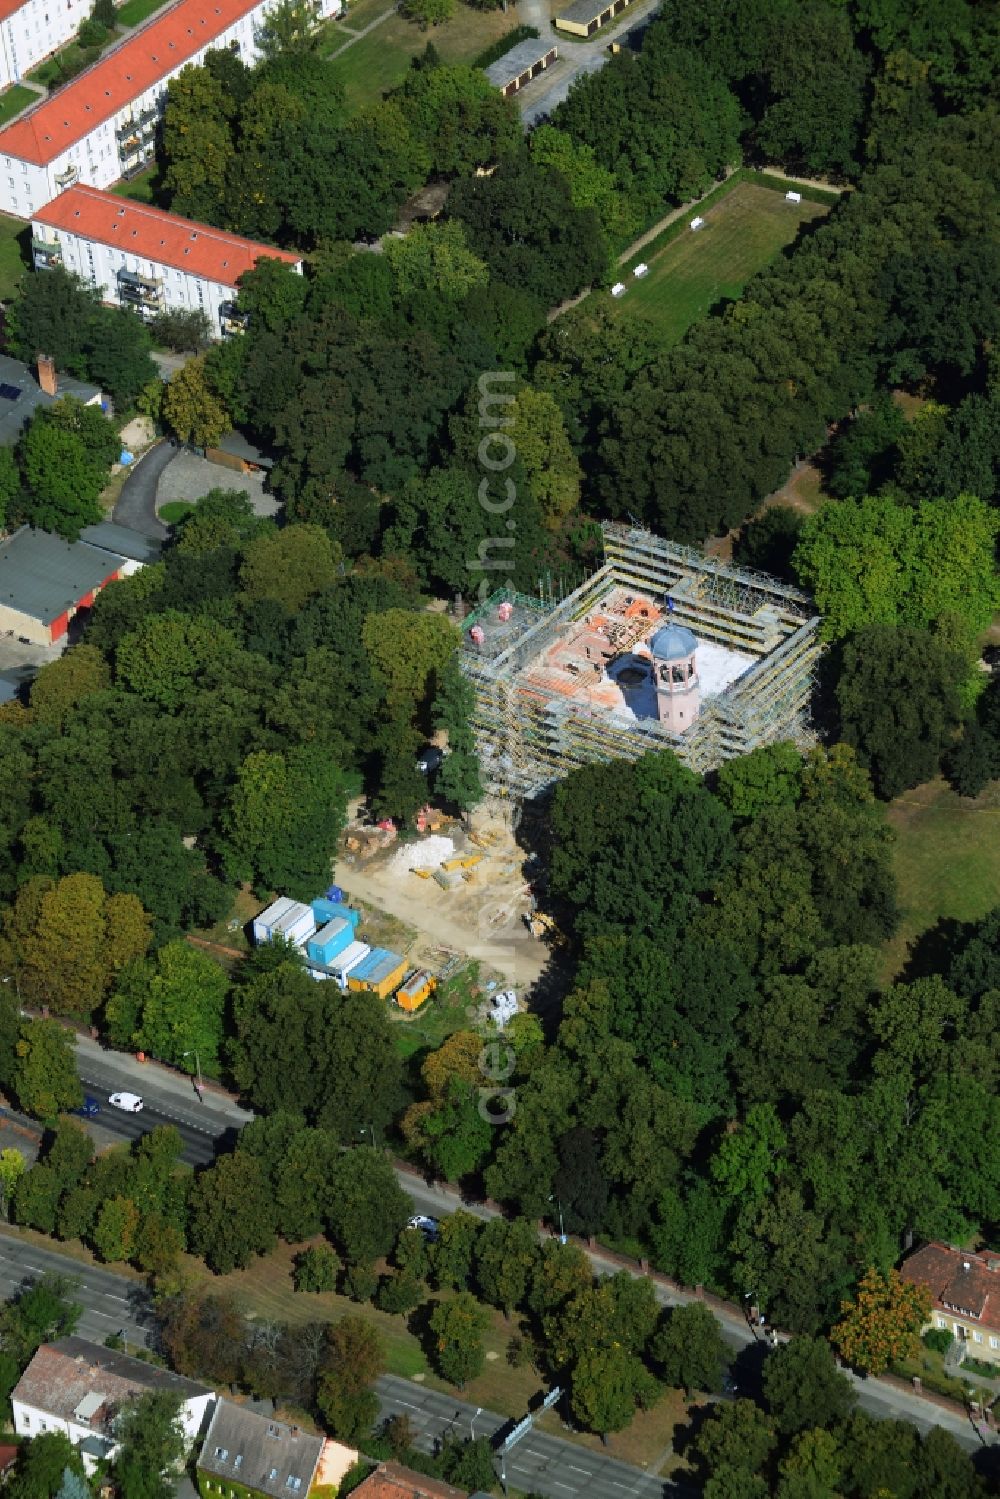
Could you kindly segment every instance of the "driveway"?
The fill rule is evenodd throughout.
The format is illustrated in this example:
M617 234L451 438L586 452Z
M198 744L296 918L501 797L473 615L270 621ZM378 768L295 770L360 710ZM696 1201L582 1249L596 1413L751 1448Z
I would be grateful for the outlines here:
M262 517L271 517L277 514L280 507L277 499L264 491L264 473L242 474L206 459L199 454L186 449L173 451L173 461L169 461L160 474L156 489L156 504L161 507L169 502L178 501L195 502L213 489L246 491L255 514Z
M166 539L169 530L158 520L156 513L157 489L161 474L178 452L169 442L163 440L150 449L135 465L129 474L113 512L113 521L144 536L161 541Z
M659 8L661 0L636 0L623 14L617 25L609 25L597 32L591 41L578 41L568 38L538 18L533 21L544 37L550 35L559 47L559 59L518 94L517 99L526 129L537 124L565 100L573 84L578 78L601 69L609 59L611 40L624 44L629 33L647 21ZM538 15L533 7L532 14Z

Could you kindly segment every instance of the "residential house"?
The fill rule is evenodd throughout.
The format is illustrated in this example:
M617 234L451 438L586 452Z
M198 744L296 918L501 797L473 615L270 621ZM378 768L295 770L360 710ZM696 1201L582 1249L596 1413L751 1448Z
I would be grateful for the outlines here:
M393 1462L386 1462L381 1464L351 1493L358 1499L468 1499L467 1491L461 1490L443 1481L432 1478Z
M18 441L26 424L39 408L49 406L66 396L72 396L86 405L102 405L102 394L98 387L56 371L53 361L45 355L38 356L37 370L6 355L0 355L0 445L10 447Z
M134 308L145 320L170 310L202 311L214 339L242 329L242 320L234 306L239 277L265 259L276 259L301 274L301 257L90 186L75 185L39 209L31 216L34 266L41 271L60 265L97 289L104 302Z
M81 23L91 14L94 0L3 0L0 4L0 89L6 89L48 56L75 36Z
M150 1391L168 1390L180 1397L180 1421L189 1444L199 1436L216 1397L211 1389L141 1360L72 1335L41 1346L22 1375L11 1397L15 1433L23 1437L34 1437L44 1432L61 1431L80 1452L87 1472L94 1472L99 1462L113 1457L117 1448L115 1432L116 1418L128 1405Z
M83 541L70 542L50 533L23 526L0 545L0 634L6 633L32 645L50 646L65 638L70 622L79 610L90 607L97 593L109 583L135 570L129 560Z
M356 1450L221 1398L217 1403L197 1463L198 1486L204 1499L246 1499L247 1493L255 1499L305 1499L313 1485L335 1489L358 1459Z
M258 59L258 33L268 10L277 0L180 0L58 91L0 131L0 211L28 219L63 190L78 183L101 188L138 173L154 160L156 129L162 117L168 83L188 64L200 65L209 49L230 49L250 65ZM320 17L339 15L344 0L320 0Z
M967 1353L980 1360L1000 1365L1000 1255L986 1251L976 1253L934 1240L908 1256L901 1268L901 1275L909 1281L927 1286L932 1298L931 1320L926 1327L949 1331Z

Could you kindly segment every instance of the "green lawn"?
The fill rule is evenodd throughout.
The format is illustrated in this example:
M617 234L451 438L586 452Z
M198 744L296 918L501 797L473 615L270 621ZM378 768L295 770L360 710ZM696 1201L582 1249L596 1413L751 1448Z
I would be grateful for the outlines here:
M72 41L58 53L48 59L27 76L32 80L51 88L56 87L68 81L101 55L103 48L81 48L77 41Z
M738 299L747 281L795 238L802 224L826 216L828 205L804 201L796 205L786 202L782 193L740 180L706 206L691 209L678 223L677 230L661 248L648 247L619 275L629 290L611 304L622 318L639 312L655 322L668 345L677 342L691 325L723 298ZM640 281L632 277L632 266L645 258L650 266L650 273ZM705 227L694 233L687 225L697 212L705 218Z
M0 300L8 300L13 294L22 274L30 267L30 226L25 224L23 220L0 214Z
M137 201L147 203L156 203L157 167L153 165L144 171L128 181L124 180L120 181L111 188L112 192L120 196Z
M128 0L118 11L118 18L119 22L129 27L134 27L146 19L165 4L167 0Z
M15 84L0 96L0 126L4 125L33 102L37 102L41 98L35 91L19 84Z
M178 500L168 502L159 508L158 513L159 518L164 524L172 526L194 510L195 506L185 501Z
M424 32L397 14L391 15L366 36L337 52L350 39L340 26L331 26L328 31L327 51L332 55L333 67L344 85L348 104L352 111L358 111L370 105L404 80L414 56L423 52L428 41L432 41L444 61L450 63L469 61L500 36L516 27L518 19L513 5L506 11L480 12L460 3L451 21ZM371 10L367 8L368 0L361 0L360 4L348 13L347 26L361 28L390 7L381 0L371 0Z
M962 921L977 920L1000 903L1000 783L994 782L975 800L958 797L941 779L906 793L892 804L888 817L896 833L894 858L902 918L900 930L886 950L885 978L894 977L905 963L910 944L944 918Z

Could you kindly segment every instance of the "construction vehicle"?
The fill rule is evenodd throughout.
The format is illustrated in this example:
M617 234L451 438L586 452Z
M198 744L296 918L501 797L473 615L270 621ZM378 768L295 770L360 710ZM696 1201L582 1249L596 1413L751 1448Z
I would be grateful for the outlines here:
M411 868L411 872L423 879L428 879L432 877L433 869L427 866L415 866Z
M483 852L469 855L460 855L442 862L440 867L447 872L471 868L482 861L484 857Z
M548 914L538 911L525 914L524 920L532 936L538 940L548 935L557 936L557 929L554 919Z

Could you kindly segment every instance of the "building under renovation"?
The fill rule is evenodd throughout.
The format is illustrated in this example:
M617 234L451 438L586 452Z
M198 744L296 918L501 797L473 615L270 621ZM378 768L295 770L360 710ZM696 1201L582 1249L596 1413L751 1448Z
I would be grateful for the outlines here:
M494 797L532 797L577 766L669 748L698 773L767 743L788 739L805 748L813 742L808 715L815 667L823 648L812 602L798 590L764 576L715 561L635 527L610 522L603 527L605 562L582 586L558 603L548 603L501 588L464 622L463 668L476 689L475 728L485 783Z

